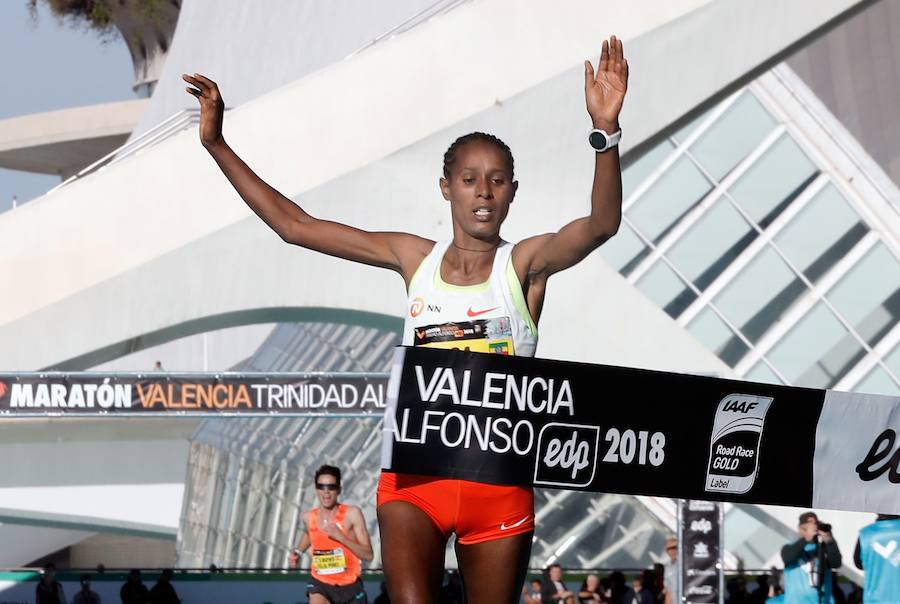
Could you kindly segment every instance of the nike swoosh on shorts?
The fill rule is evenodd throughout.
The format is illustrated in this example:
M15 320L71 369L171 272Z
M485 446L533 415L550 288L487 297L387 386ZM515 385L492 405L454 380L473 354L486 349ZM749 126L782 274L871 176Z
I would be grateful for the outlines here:
M509 530L520 526L527 521L531 517L529 515L516 522L508 526L501 522L500 529L502 531Z

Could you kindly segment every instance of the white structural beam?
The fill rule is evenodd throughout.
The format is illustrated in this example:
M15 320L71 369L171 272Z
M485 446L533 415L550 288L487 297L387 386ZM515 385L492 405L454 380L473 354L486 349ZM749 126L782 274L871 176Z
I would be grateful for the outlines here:
M11 523L64 531L97 532L113 532L156 537L174 538L180 518L189 447L188 440L199 421L184 419L94 419L59 418L42 420L13 419L0 423L0 458L16 461L7 465L0 479L0 524ZM1 546L0 555L9 548Z
M522 187L505 235L511 239L557 227L586 212L592 162L583 140L588 121L583 109L581 60L596 54L602 36L616 31L626 42L634 79L622 123L630 146L640 142L859 2L848 0L788 4L767 0L750 4L737 0L609 1L598 15L596 2L533 3L525 10L513 0L475 0L330 67L241 106L229 114L225 136L250 164L286 195L301 196L311 213L374 229L403 229L438 238L449 234L447 209L435 193L442 153L453 137L476 128L497 132L514 147ZM196 142L196 133L184 133L17 210L0 215L0 269L17 290L0 304L0 367L13 370L46 367L123 342L138 342L146 334L202 321L211 316L276 307L329 308L398 317L404 310L401 284L373 270L286 248L258 224ZM553 280L543 323L544 336L539 355L670 369L728 372L713 356L647 304L597 258Z
M0 167L7 169L68 176L114 150L125 142L149 102L145 99L136 99L60 110L23 116L0 120Z
M86 539L94 534L88 531L57 528L39 527L28 524L12 524L5 520L0 526L0 568L18 568L30 563L52 552L57 551Z

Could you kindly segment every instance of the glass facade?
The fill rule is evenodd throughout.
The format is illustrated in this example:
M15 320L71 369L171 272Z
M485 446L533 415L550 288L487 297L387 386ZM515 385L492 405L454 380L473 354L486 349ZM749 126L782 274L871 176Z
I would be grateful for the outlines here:
M812 120L797 118L807 107L773 101L772 89L785 83L769 73L659 143L624 171L624 219L619 234L602 247L599 253L628 280L734 370L747 379L823 388L868 389L881 393L900 394L899 375L879 352L879 344L895 338L900 307L900 249L887 228L865 210L866 204L888 204L884 198L873 199L838 172L834 166L853 161L835 149L823 149L810 141L823 133L810 131ZM854 369L872 365L867 373Z

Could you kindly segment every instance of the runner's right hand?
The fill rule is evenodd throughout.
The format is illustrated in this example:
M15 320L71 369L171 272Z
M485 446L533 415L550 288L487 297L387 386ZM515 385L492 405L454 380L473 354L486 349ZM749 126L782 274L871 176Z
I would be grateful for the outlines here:
M196 97L200 104L201 113L199 130L201 143L208 149L224 142L222 134L222 128L224 109L224 103L216 83L202 75L196 73L192 76L183 73L182 79L195 87L187 87L186 91Z
M290 554L289 560L289 564L290 568L296 568L299 566L300 558L300 554L295 551Z

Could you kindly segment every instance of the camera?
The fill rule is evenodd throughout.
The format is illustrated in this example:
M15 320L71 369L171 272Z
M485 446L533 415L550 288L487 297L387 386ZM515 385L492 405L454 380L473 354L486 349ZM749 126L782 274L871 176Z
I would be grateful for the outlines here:
M821 522L817 522L817 529L824 532L831 532L832 530L832 525L828 523Z

